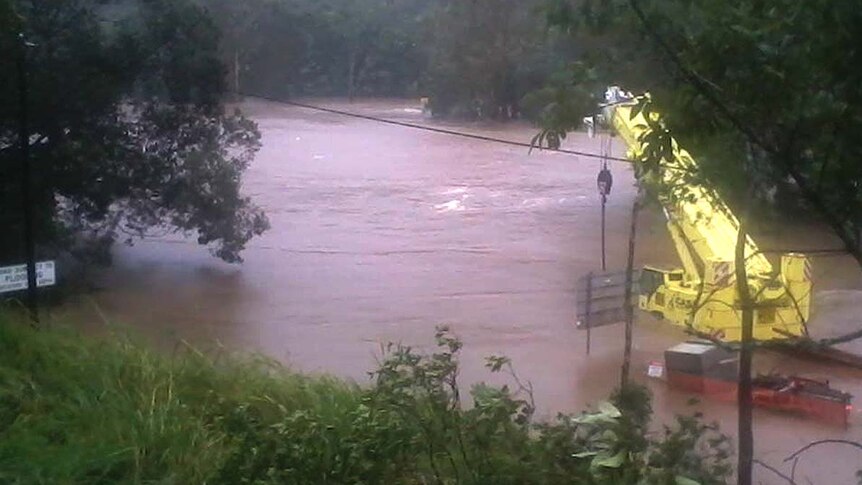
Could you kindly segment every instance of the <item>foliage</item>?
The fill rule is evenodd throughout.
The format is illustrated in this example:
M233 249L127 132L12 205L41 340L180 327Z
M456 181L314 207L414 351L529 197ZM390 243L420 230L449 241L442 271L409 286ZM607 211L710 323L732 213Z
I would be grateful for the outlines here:
M171 358L154 353L120 334L101 339L86 339L68 330L36 331L7 316L0 316L0 480L4 483L107 483L130 482L203 483L226 458L230 446L219 419L247 399L262 413L276 412L274 402L298 410L312 407L323 409L333 403L352 399L354 388L329 379L311 379L287 372L264 358L231 360L223 355L220 363L180 343Z
M105 260L110 243L119 238L130 240L153 231L178 231L196 235L199 243L209 245L215 255L229 262L238 261L246 241L268 228L262 211L240 193L241 176L260 145L255 124L236 113L227 115L220 104L225 74L217 56L218 32L201 10L184 0L110 2L72 1L62 2L1 0L3 23L15 27L0 31L0 49L13 55L0 57L0 196L7 236L0 241L0 261L15 262L21 257L20 169L18 143L20 91L16 61L23 58L29 93L27 100L37 241L41 250L54 256L61 250Z
M732 198L742 198L749 179L757 184L756 198L789 209L800 203L817 211L850 248L858 248L859 224L862 205L857 187L862 179L857 161L860 155L854 136L862 126L862 118L854 108L862 78L857 47L862 39L862 13L852 1L778 2L741 2L618 0L608 2L551 0L546 13L552 26L580 39L600 39L608 55L582 59L604 84L619 84L635 92L650 91L675 136L698 158L709 180ZM600 88L595 84L582 86L586 90Z
M551 57L552 45L548 45L535 12L538 1L525 2L512 0L482 0L473 2L448 1L440 2L433 11L431 18L431 32L438 34L429 44L430 57L426 75L428 89L435 114L465 117L509 118L520 111L521 97L528 91L539 87L547 72L561 64Z
M492 118L502 120L523 116L535 119L538 105L525 98L528 94L542 87L552 73L561 68L575 56L575 46L565 37L552 34L543 28L539 11L540 1L482 0L473 2L446 1L437 3L428 16L424 43L427 59L422 78L423 91L429 95L435 116L447 116L465 118Z
M521 104L524 95L541 87L548 77L574 55L574 47L566 37L547 33L537 12L540 1L491 0L430 2L421 0L252 0L244 3L224 0L195 0L205 7L225 35L220 47L223 62L230 67L230 82L233 89L242 93L279 97L307 95L347 95L428 96L435 116L506 119L520 115L535 116L536 104Z
M715 433L696 418L683 418L661 436L648 439L649 395L640 387L627 390L591 412L544 422L534 420L532 401L517 389L479 384L471 390L471 407L461 400L457 357L462 345L443 328L437 333L438 351L425 356L407 347L391 345L368 387L362 388L326 377L306 377L289 371L266 359L201 352L181 343L171 356L157 355L120 334L104 338L82 337L67 330L37 331L2 316L0 333L0 481L7 483L103 483L126 482L191 483L557 483L617 484L724 483L726 461L707 447ZM509 360L497 357L488 360L490 371L511 371Z
M422 21L429 8L427 2L419 0L365 0L361 2L349 0L254 0L243 2L224 0L196 0L211 16L224 35L220 48L224 64L230 67L230 88L241 93L281 97L299 95L394 95L415 94L423 55L420 44Z

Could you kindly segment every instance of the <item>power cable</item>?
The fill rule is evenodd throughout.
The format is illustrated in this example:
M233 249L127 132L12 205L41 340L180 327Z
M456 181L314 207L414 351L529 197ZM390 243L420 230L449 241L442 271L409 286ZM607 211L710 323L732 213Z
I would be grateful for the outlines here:
M441 128L395 120L319 106L279 99L263 95L238 93L242 96L252 97L282 104L360 119L443 134L526 148L544 150L602 160L609 160L633 164L632 160L626 158L607 156L603 154L559 148L539 147L530 143L520 142L482 135Z

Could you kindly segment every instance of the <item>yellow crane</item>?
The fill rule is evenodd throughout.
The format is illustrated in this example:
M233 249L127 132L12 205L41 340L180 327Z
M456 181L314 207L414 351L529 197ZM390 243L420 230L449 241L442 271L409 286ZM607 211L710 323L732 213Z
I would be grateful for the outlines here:
M672 160L662 160L656 180L650 180L666 190L660 190L659 201L664 210L668 229L682 263L681 269L664 269L648 266L642 269L639 285L639 308L670 322L731 342L741 340L741 306L735 283L735 250L739 225L738 220L716 191L691 176L699 171L698 162L672 139ZM812 287L810 262L805 255L796 253L781 254L778 271L751 238L747 237L745 247L745 262L750 292L755 301L754 338L758 340L784 339L803 335L809 317ZM631 158L636 159L645 150L644 136L649 129L644 113L635 109L639 99L617 87L609 87L602 111L605 120L626 144ZM660 116L652 111L649 115L654 122L660 122ZM685 193L677 197L669 194L678 193L681 186Z

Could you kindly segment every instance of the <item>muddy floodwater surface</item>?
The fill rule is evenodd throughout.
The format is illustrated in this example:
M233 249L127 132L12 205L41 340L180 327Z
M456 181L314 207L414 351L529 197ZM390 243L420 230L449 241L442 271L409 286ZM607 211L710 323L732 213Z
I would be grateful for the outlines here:
M244 192L266 209L273 227L249 244L243 265L223 265L190 239L167 236L116 248L114 265L98 277L99 291L75 299L56 312L58 317L92 323L106 320L126 324L163 343L184 339L203 346L217 342L229 348L260 351L305 372L328 373L365 383L384 342L401 342L430 350L436 325L447 324L464 341L462 378L464 385L492 378L483 366L486 355L510 356L522 379L531 381L542 416L579 411L605 398L618 383L624 332L620 324L593 330L591 356L585 356L585 333L575 329L575 283L578 277L600 269L600 202L596 192L597 160L544 152L348 118L250 99L241 108L260 124L263 147L244 178ZM734 435L737 417L733 405L711 402L689 405L689 394L668 390L664 383L644 376L649 361L661 359L664 349L687 338L678 330L639 314L634 337L633 374L653 390L657 422L669 422L675 414L700 411ZM816 294L811 329L813 335L833 335L862 324L862 272L849 257L814 258ZM854 409L850 429L836 428L794 417L756 409L756 458L789 471L783 458L812 440L831 438L862 440L862 415ZM826 445L804 454L795 471L799 483L853 484L855 470L862 468L862 453L852 448ZM629 212L635 192L631 170L625 163L613 163L615 182L607 210L608 267L621 270L624 265ZM756 357L756 370L829 378L833 385L862 398L862 371L794 359L765 351ZM650 209L639 220L637 262L673 266L678 261L658 210ZM774 226L754 234L762 246L795 248L837 246L824 228ZM411 101L316 102L329 106L394 119L431 124ZM447 127L521 142L528 141L536 129L521 124L489 125L449 123ZM572 149L600 152L600 141L575 133L567 142ZM756 474L761 483L784 483L760 467Z

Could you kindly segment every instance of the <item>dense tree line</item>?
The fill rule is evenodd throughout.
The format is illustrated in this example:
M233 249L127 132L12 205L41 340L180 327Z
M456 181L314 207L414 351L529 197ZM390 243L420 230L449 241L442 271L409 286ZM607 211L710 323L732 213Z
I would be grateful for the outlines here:
M230 67L230 83L233 91L280 96L324 95L355 96L422 96L430 98L435 114L456 117L510 118L530 110L521 103L525 95L540 88L552 73L563 67L574 51L569 38L549 33L545 26L541 0L481 0L469 2L450 0L254 0L247 2L232 2L224 0L198 0L224 32L221 54L224 63Z
M410 1L367 0L359 2L329 0L319 1L297 0L251 0L247 2L234 2L226 0L197 0L223 32L221 53L224 64L229 67L230 86L233 91L262 93L275 96L312 95L402 94L416 87L418 56L417 35L426 2Z

